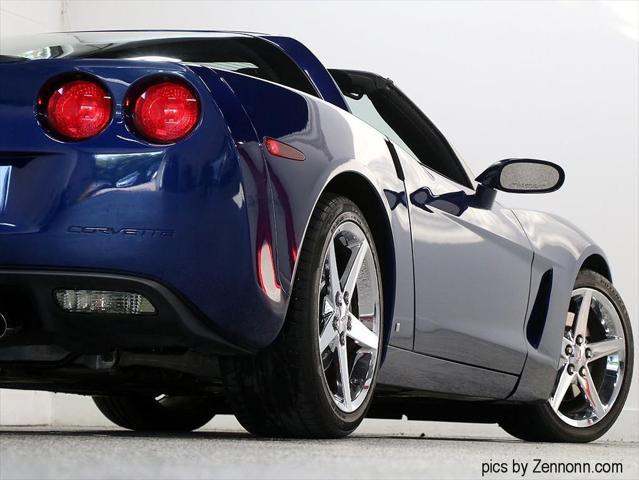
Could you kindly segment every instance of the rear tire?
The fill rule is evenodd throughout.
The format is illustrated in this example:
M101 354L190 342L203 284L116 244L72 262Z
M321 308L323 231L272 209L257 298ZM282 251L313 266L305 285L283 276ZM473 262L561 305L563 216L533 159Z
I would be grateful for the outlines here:
M382 342L382 285L378 258L371 232L359 208L347 198L328 193L320 199L311 219L298 263L288 314L281 333L272 345L255 356L226 357L222 359L222 368L229 402L239 422L251 433L259 436L313 438L337 438L347 436L361 423L369 407L376 379ZM328 256L337 258L341 239L348 248L340 264L357 265L357 257L367 256L356 272L357 283L347 294L349 282L334 282L330 279L351 276L352 268L340 274L337 259L332 264ZM367 285L379 285L374 291L378 297L368 301ZM343 294L346 302L335 299L334 310L325 309L335 293L336 298ZM340 236L353 233L350 244ZM359 284L361 275L365 276L368 284ZM356 340L358 330L365 341ZM341 358L348 358L343 370ZM343 389L345 377L348 391ZM365 366L360 362L366 357ZM331 286L340 283L339 288Z
M633 340L629 317L621 297L609 281L598 273L584 269L578 274L573 295L573 301L582 291L601 298L602 305L608 302L612 311L605 318L615 320L614 324L602 326L604 322L597 318L597 308L590 306L585 317L586 326L583 330L582 340L577 341L579 320L574 318L564 334L561 366L551 399L541 404L514 406L505 409L499 425L511 435L526 441L563 442L584 443L594 441L606 433L615 422L623 407L630 387L633 365ZM619 342L618 353L611 348L606 356L596 352L597 345L601 348L602 340ZM597 401L591 403L580 385L592 385ZM553 403L565 374L568 379L557 402ZM605 380L620 371L622 378ZM601 414L597 416L594 404L600 404ZM571 299L571 310L578 310L574 305ZM608 362L611 370L605 370ZM566 375L572 365L572 373ZM619 382L619 389L614 388Z
M103 415L118 426L131 430L143 432L188 432L202 427L212 419L216 412L216 406L213 399L206 397L193 397L167 396L157 399L152 396L93 396L94 402Z

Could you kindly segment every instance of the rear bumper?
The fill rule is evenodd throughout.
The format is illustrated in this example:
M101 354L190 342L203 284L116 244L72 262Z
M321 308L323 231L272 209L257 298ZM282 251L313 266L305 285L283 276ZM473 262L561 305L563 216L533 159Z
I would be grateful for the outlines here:
M18 284L30 290L30 295L41 295L51 301L52 276L32 274L18 275L15 271L59 271L57 279L80 286L110 283L139 284L142 293L150 288L169 305L176 305L169 294L156 292L167 290L201 313L201 321L208 330L216 332L231 343L251 349L258 349L269 345L279 333L284 317L284 296L275 302L265 294L260 283L257 267L258 255L256 233L259 229L258 217L245 202L239 172L236 165L233 174L220 185L197 185L190 189L174 191L162 188L152 191L140 191L124 188L107 191L57 204L33 231L16 233L0 231L0 283L4 290ZM136 346L148 345L142 342L143 332L153 337L157 325L151 321L135 319L140 327L133 338L140 341ZM31 163L12 175L13 179L28 175L30 168L37 169L37 163ZM42 309L39 313L51 315L51 310ZM0 210L0 224L5 213ZM0 300L6 296L0 290ZM263 224L269 221L261 216Z
M251 193L251 182L243 180L233 147L229 147L222 155L214 157L164 154L158 168L161 173L145 185L99 188L87 194L98 173L86 179L57 184L54 189L67 198L40 198L38 193L53 183L40 173L48 168L51 159L40 156L32 159L19 168L10 167L7 208L0 208L0 270L47 270L59 272L92 272L82 278L88 283L105 282L105 275L93 272L115 273L139 279L151 279L178 295L202 313L207 326L235 344L257 349L269 345L277 335L283 322L284 296L274 302L262 289L257 268L259 231L270 228L268 216L260 212L261 196ZM87 164L93 170L96 154L85 154L75 163L62 156L56 164L58 168L70 167L69 178L74 178L79 165ZM42 284L41 276L20 277L21 285L32 283L32 288ZM210 163L225 163L219 176L211 175L207 168ZM19 219L29 219L30 228L19 229ZM117 164L126 167L129 155L118 159ZM194 170L203 181L191 181ZM145 326L151 334L156 326L152 322ZM5 276L5 289L15 281ZM47 211L36 216L36 209L46 207ZM183 178L190 180L184 187L179 185ZM51 295L50 287L45 293Z
M0 270L0 311L13 328L6 336L0 339L0 349L31 345L43 345L61 348L69 352L80 354L97 354L120 349L124 350L170 348L185 348L220 354L245 353L250 350L228 341L213 326L204 314L177 293L156 281L124 275L100 273L23 270L6 270ZM140 293L150 300L157 310L156 314L142 315L123 315L87 313L70 313L61 309L55 300L53 291L59 288L122 291Z

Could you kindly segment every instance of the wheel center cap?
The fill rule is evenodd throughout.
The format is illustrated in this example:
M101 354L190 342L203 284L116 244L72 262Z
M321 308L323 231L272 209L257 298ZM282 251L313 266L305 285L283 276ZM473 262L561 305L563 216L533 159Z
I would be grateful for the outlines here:
M346 330L347 322L346 317L341 317L339 321L339 331L342 332Z
M584 366L587 362L587 358L585 350L586 350L586 346L584 345L574 345L574 361L575 365L580 366Z
M341 293L336 294L336 311L340 324L345 323L348 311L348 308Z

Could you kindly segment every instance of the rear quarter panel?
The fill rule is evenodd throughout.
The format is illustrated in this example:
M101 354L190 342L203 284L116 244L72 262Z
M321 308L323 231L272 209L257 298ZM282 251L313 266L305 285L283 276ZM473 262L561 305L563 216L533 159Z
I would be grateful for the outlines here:
M413 331L413 277L409 219L406 203L393 201L392 206L387 198L404 198L404 183L398 177L384 136L347 112L327 102L266 81L257 80L240 74L218 72L234 93L251 120L258 143L266 136L276 138L302 151L305 156L305 161L293 161L268 155L247 142L238 146L242 154L250 157L262 152L269 183L269 194L272 201L272 234L275 239L278 276L281 287L286 294L290 294L295 274L296 262L312 212L319 198L333 179L344 173L356 174L369 184L379 199L381 207L379 213L392 231L392 244L376 246L388 250L394 259L394 270L387 280L385 326L389 336L394 324L401 322L401 330L390 338L390 343L412 349Z

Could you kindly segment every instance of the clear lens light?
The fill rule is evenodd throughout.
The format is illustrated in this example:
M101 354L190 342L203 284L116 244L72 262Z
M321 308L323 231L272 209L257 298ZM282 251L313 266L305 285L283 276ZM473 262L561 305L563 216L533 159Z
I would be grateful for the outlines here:
M111 291L87 290L75 290L59 289L54 292L57 301L61 308L69 312L86 313L121 314L131 315L150 314L156 313L156 309L150 301L142 295L135 293Z

